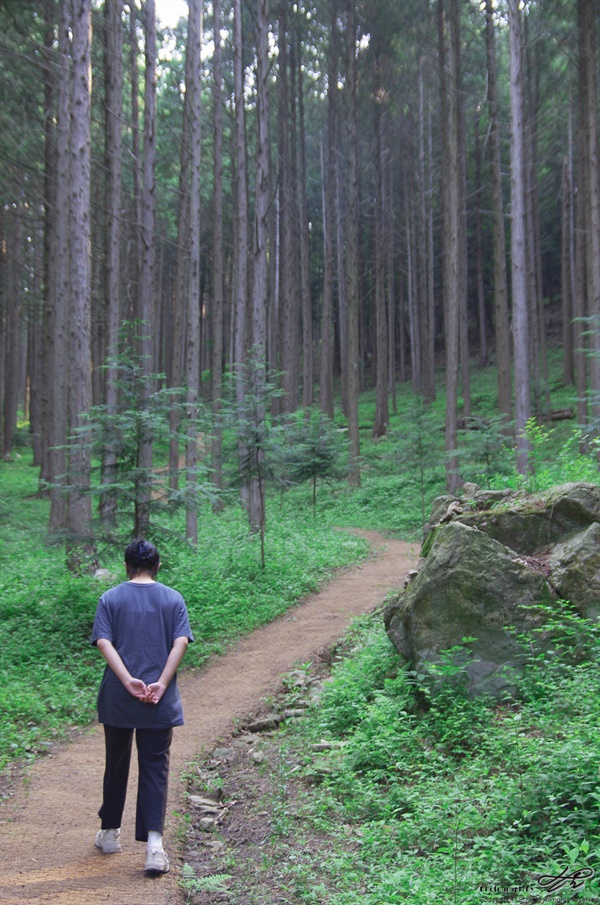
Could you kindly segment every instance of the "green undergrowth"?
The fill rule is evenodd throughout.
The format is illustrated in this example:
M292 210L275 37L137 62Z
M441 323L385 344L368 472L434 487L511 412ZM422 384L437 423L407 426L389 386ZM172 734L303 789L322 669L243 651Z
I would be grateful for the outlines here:
M499 702L467 696L462 669L452 667L452 654L446 660L447 682L435 683L402 667L378 616L357 622L350 652L335 666L318 703L303 718L294 720L275 736L277 770L271 757L268 768L277 778L269 861L258 873L256 888L265 889L264 873L298 905L434 905L472 905L491 902L599 901L600 891L600 795L598 788L600 697L600 628L574 616L546 629L555 632L556 648L546 655L537 651L535 636L522 639L531 656L515 697ZM244 890L249 905L265 901L254 895L250 877Z
M0 769L16 758L31 759L67 733L72 725L84 725L94 718L96 690L103 667L102 657L88 644L97 601L104 589L123 579L122 551L101 550L101 564L114 577L102 583L87 575L76 576L66 570L62 548L48 544L45 539L46 502L35 496L35 472L24 460L2 465L2 505L4 518L0 532L2 567L0 571L0 706L1 724ZM281 507L276 499L269 506L266 546L266 569L261 570L259 540L248 533L246 516L236 504L217 516L207 507L201 514L198 553L194 553L182 539L174 522L170 534L153 538L159 547L163 564L159 579L179 589L186 599L196 640L186 653L185 667L198 666L233 639L277 617L306 594L315 590L338 570L358 561L369 551L365 540L346 532L332 531L324 521Z

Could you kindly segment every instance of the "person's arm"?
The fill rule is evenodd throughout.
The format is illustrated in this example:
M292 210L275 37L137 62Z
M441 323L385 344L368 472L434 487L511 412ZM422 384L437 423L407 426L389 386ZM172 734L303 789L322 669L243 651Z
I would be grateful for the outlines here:
M187 636L181 636L175 639L175 640L160 677L157 682L151 683L147 686L147 693L145 699L148 703L158 704L165 692L171 680L175 674L179 666L187 648L189 640Z
M140 679L132 677L119 654L113 645L108 639L101 638L96 641L97 646L110 668L131 695L139 699L145 699L148 691L146 684Z

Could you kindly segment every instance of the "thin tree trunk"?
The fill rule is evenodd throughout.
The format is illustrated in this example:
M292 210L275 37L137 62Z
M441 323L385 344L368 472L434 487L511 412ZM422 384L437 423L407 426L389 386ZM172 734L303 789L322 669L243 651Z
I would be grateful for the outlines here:
M190 110L191 175L190 184L190 268L187 309L185 353L187 434L186 449L186 480L187 488L186 511L186 537L189 543L196 545L198 540L198 511L195 487L197 481L198 449L196 436L198 408L200 361L200 280L201 170L201 54L203 7L202 0L189 0L187 53L191 55L191 83L187 86L191 96Z
M495 33L492 0L486 0L486 25L488 81L488 102L490 125L490 145L494 254L494 290L495 338L498 384L498 399L499 411L508 421L511 417L512 411L510 332L508 309L508 280L507 275L505 230L503 204L499 125L496 86Z
M242 29L242 0L234 0L234 68L235 90L235 114L237 189L236 219L237 223L235 298L235 318L236 322L235 343L235 361L239 366L243 363L247 349L248 335L248 202L245 113L244 106L244 83ZM243 392L241 378L237 384Z
M598 101L596 35L597 8L594 0L578 0L577 7L579 43L579 68L580 90L583 96L582 108L585 146L584 166L586 178L585 209L586 256L587 312L589 323L591 412L594 419L600 418L600 179L598 137Z
M388 321L386 308L385 261L385 243L384 206L385 186L385 111L382 105L386 103L384 86L377 80L375 96L375 177L376 181L375 242L375 306L376 328L376 407L373 434L375 438L382 436L386 433L389 419L389 404Z
M139 281L139 293L142 336L140 344L142 368L147 376L154 371L152 331L154 320L154 282L156 257L155 228L156 110L156 23L155 0L146 0L144 8L145 47L144 106L144 134L140 236L141 248L141 269ZM151 476L153 456L152 437L149 433L141 439L138 451L138 466L140 478L135 504L135 536L146 536L150 528Z
M220 422L223 374L224 318L224 279L223 198L223 89L221 68L221 0L213 0L213 19L214 45L213 68L214 83L213 88L214 110L214 159L213 163L214 195L213 268L213 308L211 366L213 423L212 438L212 479L217 488L221 489L223 485L222 462L222 430ZM219 510L223 508L222 500L215 502L215 509Z
M572 255L572 234L573 230L572 215L572 188L570 162L570 153L564 157L563 165L561 191L561 292L562 296L563 344L563 378L566 384L572 385L574 381L573 305L574 301L572 290L572 271L574 263Z
M439 58L442 116L442 128L446 140L444 154L445 166L442 178L444 183L443 204L444 257L443 262L445 310L446 360L446 483L449 491L454 491L461 483L458 471L458 460L456 455L458 418L457 413L458 379L460 339L461 245L460 238L462 201L459 135L459 115L458 100L456 29L450 27L450 42L447 46L447 27L444 0L438 0ZM458 15L457 5L453 2L452 15Z
M92 515L90 490L91 454L83 417L91 405L91 248L90 244L91 88L91 65L92 19L91 0L74 0L72 27L73 42L71 140L71 227L70 231L71 261L70 279L71 293L69 358L70 364L69 387L69 423L71 436L78 431L78 441L71 444L69 452L69 467L68 538L67 555L69 567L74 569L96 565L92 532Z
M10 275L8 281L10 303L7 307L5 326L6 340L6 350L2 360L4 367L4 395L2 445L2 457L7 461L12 460L12 449L14 434L17 428L19 396L19 374L20 370L22 297L21 275L23 270L23 228L24 210L22 204L18 204L12 211L12 228L9 235L9 244Z
M138 56L139 52L137 22L138 13L134 3L129 3L129 21L131 104L131 124L133 193L132 206L133 228L132 232L133 238L130 271L128 315L130 320L141 317L140 300L140 283L142 264L142 245L141 234L143 214L142 209L142 164L140 142L140 127L138 75Z
M122 17L122 0L106 0L105 7L105 118L106 218L107 246L105 300L107 319L107 351L109 360L105 375L105 402L108 415L116 415L118 402L117 369L114 360L118 350L118 333L120 325L121 269L121 187L123 62ZM113 492L103 493L100 500L99 511L105 529L113 531L116 525L116 497ZM117 453L113 443L104 450L101 479L103 484L114 484L116 477Z
M331 219L333 200L332 171L329 165L326 174L324 163L323 146L321 143L321 165L323 242L324 240L323 259L323 293L321 327L320 368L319 391L319 404L321 409L328 417L333 418L334 410L333 393L333 241ZM329 145L328 158L330 162L333 149Z
M511 198L512 220L511 255L512 267L514 360L515 386L515 406L517 441L517 469L522 475L528 472L529 444L525 433L527 422L531 416L531 401L529 359L529 331L527 293L526 220L525 197L526 182L525 173L523 69L522 54L522 16L519 6L519 0L508 0L511 122Z
M279 54L278 85L279 107L279 183L281 195L280 218L280 297L279 301L280 321L280 364L284 394L281 401L283 411L294 411L297 407L298 301L297 282L294 278L295 263L294 228L294 214L295 210L292 153L290 145L290 92L288 72L288 0L279 0L279 33L278 44Z
M483 264L483 243L481 213L481 195L482 191L481 168L481 145L479 131L479 118L477 118L477 128L475 138L475 155L476 177L475 208L475 241L477 304L480 346L479 359L480 367L486 367L488 363L487 328Z
M300 253L302 312L303 383L303 393L302 402L305 407L312 405L314 398L314 374L313 321L311 281L309 220L306 181L307 176L305 120L304 109L304 91L302 74L301 41L298 35L297 40L297 73L299 124L299 153L298 190L299 235Z
M179 388L183 385L184 363L184 352L186 325L186 303L190 269L189 264L190 242L190 189L189 185L191 163L190 118L190 92L186 91L184 97L182 131L180 154L179 197L177 227L177 243L172 296L172 343L170 384L172 388ZM170 429L169 456L169 485L171 490L176 492L179 488L181 407L179 397L171 408L169 417ZM185 77L186 86L192 84L192 55L186 52Z
M69 345L68 323L71 287L69 266L70 254L70 196L71 174L70 136L71 124L69 38L71 23L68 0L62 0L59 15L57 68L56 186L53 195L55 202L53 222L53 235L49 247L50 260L48 271L47 303L45 311L44 335L49 347L45 380L51 380L46 418L50 418L45 433L44 445L47 450L47 479L51 482L49 526L51 532L65 531L67 525L67 498L64 490L67 479L67 460L66 447L68 428L68 379L69 357L64 354Z
M348 197L347 260L346 264L347 280L347 367L349 458L349 484L354 487L360 486L360 468L359 463L360 447L358 407L359 389L359 222L358 197L358 155L357 138L358 116L358 71L356 55L357 31L357 15L356 6L351 0L347 0L346 13L347 89L349 93L348 128Z

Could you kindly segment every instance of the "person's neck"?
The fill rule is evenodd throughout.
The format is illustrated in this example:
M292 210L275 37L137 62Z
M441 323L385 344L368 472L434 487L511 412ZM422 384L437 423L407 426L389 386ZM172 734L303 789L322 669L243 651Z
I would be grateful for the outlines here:
M129 579L129 583L144 584L151 584L155 582L154 577L149 573L141 573Z

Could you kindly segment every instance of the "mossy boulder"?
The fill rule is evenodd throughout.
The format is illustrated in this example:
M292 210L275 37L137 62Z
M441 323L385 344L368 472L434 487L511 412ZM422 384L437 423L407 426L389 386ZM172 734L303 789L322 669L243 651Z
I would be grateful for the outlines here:
M600 488L595 484L580 482L560 485L538 495L508 496L493 508L482 511L464 511L455 517L464 524L477 528L489 536L519 553L531 556L585 530L593 523L600 523Z
M429 552L420 571L403 592L387 606L384 617L387 632L400 654L417 670L438 659L440 652L461 644L464 637L471 637L469 661L465 667L471 691L499 695L514 684L514 673L522 668L524 653L516 635L539 626L544 622L541 606L559 606L556 594L543 572L533 567L510 548L479 530L457 520L438 527Z
M549 556L548 561L552 583L561 597L572 602L580 615L595 621L600 617L600 524L594 522L585 530L554 546Z
M545 608L550 606L559 614L566 601L584 618L600 620L600 486L585 482L560 485L537 495L504 491L487 493L472 485L462 497L442 496L434 502L422 549L423 564L410 584L386 609L385 622L388 634L402 656L416 669L423 669L426 662L439 660L441 652L462 644L463 638L472 637L466 670L471 691L501 694L521 668L524 654L516 635L543 625Z

